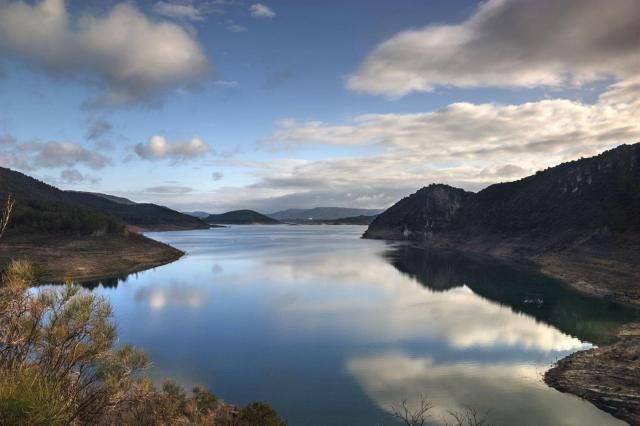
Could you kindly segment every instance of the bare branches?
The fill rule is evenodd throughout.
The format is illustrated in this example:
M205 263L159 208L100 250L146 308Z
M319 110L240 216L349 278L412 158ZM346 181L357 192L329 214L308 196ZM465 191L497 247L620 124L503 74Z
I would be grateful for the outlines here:
M420 395L419 404L411 407L407 400L403 400L399 406L392 406L392 415L407 426L424 426L429 418L431 417L430 412L434 407L433 403L423 395ZM491 426L485 415L473 408L467 408L463 411L449 411L448 414L451 420L443 419L444 426Z
M409 407L407 401L403 400L400 406L396 406L392 407L392 412L394 416L408 426L424 426L427 420L430 416L429 412L433 407L432 402L422 395L418 406L414 408Z
M487 419L485 415L480 413L476 410L472 408L467 408L464 412L450 411L449 412L450 417L453 419L453 423L445 423L446 426L491 426Z
M0 213L0 239L3 236L9 222L15 204L15 200L10 192L7 196L5 204L2 208L2 210Z

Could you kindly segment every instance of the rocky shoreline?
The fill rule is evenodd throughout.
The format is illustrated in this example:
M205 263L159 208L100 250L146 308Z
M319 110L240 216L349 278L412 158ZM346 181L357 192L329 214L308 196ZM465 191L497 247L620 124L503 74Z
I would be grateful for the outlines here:
M545 373L544 380L550 386L562 392L574 394L591 402L599 408L632 425L640 425L640 324L632 324L621 328L618 334L618 340L613 344L599 348L575 353L561 360L552 368Z

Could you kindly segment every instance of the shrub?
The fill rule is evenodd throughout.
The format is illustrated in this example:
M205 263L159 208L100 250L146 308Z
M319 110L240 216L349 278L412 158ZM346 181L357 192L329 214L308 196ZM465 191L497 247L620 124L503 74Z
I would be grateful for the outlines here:
M238 412L233 406L222 403L212 394L199 386L194 387L192 395L188 395L180 385L172 381L165 381L159 391L143 373L149 363L144 353L129 346L114 348L116 330L111 321L112 311L107 301L70 284L62 289L34 292L28 291L33 277L33 270L28 262L17 261L10 264L2 276L0 288L0 408L0 424L49 425L215 425L224 426L247 425L282 425L274 411L264 403L253 403Z

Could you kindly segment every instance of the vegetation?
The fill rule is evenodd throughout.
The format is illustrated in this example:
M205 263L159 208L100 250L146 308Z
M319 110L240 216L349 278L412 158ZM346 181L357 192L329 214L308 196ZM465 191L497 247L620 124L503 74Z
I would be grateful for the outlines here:
M125 226L114 218L88 210L66 204L31 200L26 202L21 202L17 204L8 230L22 235L35 233L76 235L121 235L125 233Z
M0 288L0 371L0 423L30 425L48 424L55 425L211 425L238 426L253 425L278 426L284 424L266 403L253 403L240 410L222 402L203 387L195 386L189 396L176 382L166 381L159 390L143 373L150 363L144 353L129 346L114 347L117 333L111 319L111 307L105 300L72 285L59 289L34 292L28 291L34 275L32 266L26 261L14 261L5 270Z
M476 193L472 193L446 185L432 184L403 199L378 216L372 223L364 236L368 238L426 240L431 239L435 234L450 235L457 233L464 238L485 235L501 238L520 236L530 237L568 235L571 230L583 238L596 231L639 234L640 228L640 143L632 145L624 145L596 156L565 163L516 181L492 185Z
M232 211L220 214L213 214L204 219L205 223L218 224L279 224L279 221L251 210L239 210L235 211Z
M134 203L128 200L103 194L69 191L64 191L23 174L0 166L0 193L11 193L15 195L16 207L14 214L15 224L20 232L45 232L50 229L54 232L69 232L66 227L70 227L73 232L76 228L86 233L87 226L96 226L95 230L103 230L105 223L121 223L146 229L188 229L207 228L206 224L199 219L155 204Z

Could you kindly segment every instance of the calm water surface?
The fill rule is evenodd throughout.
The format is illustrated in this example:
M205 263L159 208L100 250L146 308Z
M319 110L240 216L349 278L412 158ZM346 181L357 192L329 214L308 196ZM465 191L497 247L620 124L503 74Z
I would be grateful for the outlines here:
M143 347L155 362L151 374L156 378L172 377L186 386L202 383L226 400L239 405L254 400L267 400L292 425L395 425L389 410L406 398L411 404L425 394L435 403L434 417L437 421L448 411L471 407L487 413L494 425L606 425L621 424L612 417L581 400L546 387L540 377L553 361L574 351L605 343L617 325L638 316L632 311L575 294L553 280L496 263L430 252L411 245L359 239L365 228L357 226L242 226L220 229L148 234L153 238L172 244L189 254L179 261L114 282L93 286L95 292L105 295L113 305L121 342ZM526 298L543 299L542 305L523 303Z

